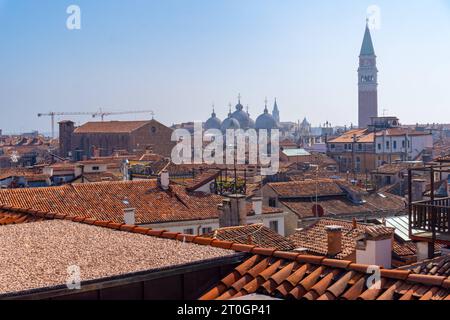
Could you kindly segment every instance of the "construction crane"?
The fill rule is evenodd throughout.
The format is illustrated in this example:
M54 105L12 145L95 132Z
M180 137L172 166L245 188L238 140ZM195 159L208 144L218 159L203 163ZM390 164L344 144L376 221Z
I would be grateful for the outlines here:
M118 115L138 114L142 114L147 113L154 117L155 113L151 110L147 110L131 111L110 112L105 112L101 109L97 112L92 114L93 119L94 118L101 117L101 120L104 121L104 117Z
M58 112L40 113L36 116L41 117L47 116L51 117L51 122L52 138L55 138L55 116L91 116L94 118L101 117L101 120L104 121L104 118L108 116L119 115L135 114L139 114L150 113L154 118L154 112L151 110L132 111L110 112L105 112L100 109L96 112Z

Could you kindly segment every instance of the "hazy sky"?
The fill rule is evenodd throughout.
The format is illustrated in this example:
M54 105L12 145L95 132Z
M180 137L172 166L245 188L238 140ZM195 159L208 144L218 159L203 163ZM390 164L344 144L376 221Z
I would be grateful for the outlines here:
M391 0L375 1L353 0L139 0L0 0L0 128L8 132L37 130L50 131L50 118L37 119L37 112L60 111L95 111L100 107L111 110L155 109L157 119L168 125L183 121L206 120L211 112L211 103L215 103L218 116L224 118L228 111L228 103L235 105L238 93L243 94L242 103L249 106L253 119L263 111L265 96L273 105L273 98L277 96L283 122L308 118L315 126L328 120L335 124L357 123L357 59L363 37L367 6L375 4L381 8L381 29L372 32L378 58L380 110L387 109L387 113L396 115L405 123L428 122L450 122L450 0ZM82 30L70 31L66 28L67 8L70 4L80 5L82 12ZM90 117L72 117L75 122L89 121ZM109 119L137 119L141 115Z

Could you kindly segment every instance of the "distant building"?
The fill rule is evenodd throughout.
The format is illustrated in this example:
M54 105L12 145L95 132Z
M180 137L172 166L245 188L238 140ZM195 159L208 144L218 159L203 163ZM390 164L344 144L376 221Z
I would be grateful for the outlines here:
M378 71L376 61L376 57L374 48L368 24L367 23L362 46L359 58L358 81L358 89L359 87L358 98L359 121L358 124L359 128L365 128L371 124L371 117L378 117L378 94L377 90L378 86Z
M239 94L238 102L235 107L236 111L232 112L230 103L230 109L227 118L222 121L218 118L214 109L209 119L204 124L204 130L217 129L225 133L228 130L236 130L241 129L245 130L252 129L260 130L263 129L268 130L277 129L281 129L280 120L280 114L276 99L275 98L274 107L272 113L269 112L266 98L264 111L255 121L251 117L248 110L244 111L244 107L241 102L241 97Z
M275 99L274 107L272 113L273 118L275 119L277 123L280 123L280 114L279 109L277 104L277 100Z
M348 131L338 137L327 141L327 154L338 162L340 172L363 173L368 173L382 165L395 163L401 161L413 161L420 160L425 153L433 147L432 135L428 132L424 131L418 131L401 127L396 117L372 117L371 122L367 129L356 129Z
M172 130L155 120L149 120L147 121L122 121L100 122L89 122L75 129L73 122L65 121L60 123L60 156L77 160L88 159L95 156L109 156L120 150L124 150L130 153L142 152L151 149L154 153L169 157L176 143L171 141Z

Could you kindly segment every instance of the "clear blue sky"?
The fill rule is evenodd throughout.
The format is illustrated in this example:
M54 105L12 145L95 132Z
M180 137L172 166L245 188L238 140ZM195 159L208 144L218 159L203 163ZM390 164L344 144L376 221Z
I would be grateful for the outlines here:
M357 123L357 59L363 36L367 6L375 4L381 8L381 29L373 32L380 73L380 108L400 117L403 123L430 122L450 122L450 0L384 0L375 2L360 0L143 0L0 0L0 127L9 132L19 132L37 129L49 132L50 122L48 118L38 119L35 113L50 111L94 111L100 107L111 110L155 109L156 118L166 124L184 121L206 120L211 112L211 104L215 102L218 115L222 118L226 116L228 102L235 104L239 91L254 118L263 111L264 98L278 98L282 120L295 121L307 117L315 126L328 120L335 124ZM82 12L82 31L66 30L66 8L71 4L80 5ZM88 117L74 117L77 122L88 121ZM135 119L141 116L128 116L119 119Z

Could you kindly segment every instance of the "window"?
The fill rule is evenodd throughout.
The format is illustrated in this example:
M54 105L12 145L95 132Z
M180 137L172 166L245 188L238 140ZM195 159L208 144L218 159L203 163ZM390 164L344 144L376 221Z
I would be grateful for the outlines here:
M393 149L397 149L397 141L393 141Z
M202 234L207 234L212 232L212 227L206 227L202 228Z
M151 133L154 133L152 134L156 133L157 130L156 127L151 127Z
M270 221L269 224L269 228L273 231L278 233L278 231L279 225L277 220L273 220L275 221Z
M389 141L386 141L386 149L389 149L390 148L390 144Z
M378 146L378 150L381 150L382 148L382 146L379 142Z
M91 170L95 171L99 171L100 170L99 166L95 166L91 168L93 169Z
M403 139L402 144L402 148L405 148L406 147L406 143Z
M269 201L269 207L274 208L278 207L277 206L277 199L275 198L270 198Z
M335 149L335 144L331 144L331 149Z
M361 151L363 148L362 144L358 144L358 149Z
M183 230L183 234L192 235L194 234L194 229L192 228L188 228L190 229L185 229Z

